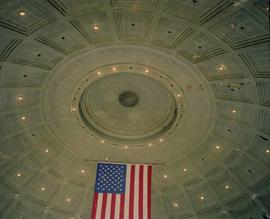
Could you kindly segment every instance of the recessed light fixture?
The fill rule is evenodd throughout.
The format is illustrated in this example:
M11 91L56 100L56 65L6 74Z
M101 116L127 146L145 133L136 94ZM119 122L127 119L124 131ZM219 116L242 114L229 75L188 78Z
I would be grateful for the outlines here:
M115 71L116 71L116 67L113 67L112 70Z
M232 113L236 114L234 113L238 112L236 110L232 110Z
M26 116L22 116L21 118L22 120L26 120Z
M105 141L106 140L101 140L101 143L104 143Z
M45 187L42 187L41 190L44 191L46 190Z
M267 152L265 153L270 153L270 150L268 149L264 150Z
M181 94L177 94L177 97L180 98L181 96Z
M216 149L220 149L220 146L218 145L216 145Z
M218 65L218 70L220 71L224 71L225 70L225 66L222 64L220 65Z
M16 99L18 101L22 101L23 100L23 96L19 95L21 96L17 96Z
M27 12L24 10L20 10L18 13L18 15L22 17L27 15Z
M66 198L67 203L68 202L71 202L71 198Z
M232 23L231 25L230 23L230 28L233 29L237 28L236 27L236 24Z
M182 170L185 172L187 172L187 169L185 168Z
M126 149L129 147L126 145L123 147Z
M145 73L148 73L150 71L147 69L145 69Z
M175 202L174 204L173 202L173 206L174 208L178 208L179 206L179 204Z
M81 173L85 173L85 169L84 171L82 168Z
M200 199L203 200L206 198L203 196L201 196Z
M227 185L226 184L225 189L229 189L229 185Z
M43 150L47 153L50 151L47 149Z
M160 142L163 142L163 139L159 139Z
M152 143L148 143L148 146L152 146Z
M75 106L74 108L73 106L71 110L73 111L71 112L73 112L77 111L76 110Z
M16 175L18 176L16 177L20 177L21 175L21 173L19 171Z
M97 75L101 75L101 72L97 72Z
M163 176L164 178L168 178L167 174L164 174Z
M96 24L95 23L92 27L92 31L96 32L100 31L100 27Z

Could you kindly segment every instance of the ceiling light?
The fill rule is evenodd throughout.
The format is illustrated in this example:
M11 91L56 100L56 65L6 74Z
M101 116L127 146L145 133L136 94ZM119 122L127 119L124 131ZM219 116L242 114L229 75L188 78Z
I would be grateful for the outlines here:
M24 10L20 10L18 13L19 16L23 16L22 17L27 15L27 12Z
M18 172L16 175L18 176L16 177L20 177L21 175L22 174Z
M97 72L97 75L101 75L101 72Z
M225 189L229 189L229 185L227 185L226 184Z
M183 170L185 171L183 172L187 172L187 169L185 167Z
M71 198L66 198L67 203L68 202L71 202Z
M173 203L173 207L176 208L179 206L178 203L174 202L176 203Z
M177 97L180 98L181 96L181 94L177 94Z
M114 71L116 71L116 68L114 67L111 69Z
M148 143L148 146L152 146L152 143Z
M160 142L163 142L163 139L159 139Z
M225 70L225 66L222 64L218 66L218 70L220 71L224 71Z
M23 100L23 96L17 96L16 100L17 98L17 101L22 101Z
M268 149L266 149L266 153L270 153L270 150Z
M101 143L104 143L105 141L106 140L101 140Z
M234 113L238 112L236 110L232 110L232 113L236 114Z
M220 146L218 145L216 145L216 149L220 149Z
M76 108L74 107L72 107L72 112L75 112L76 110Z
M232 23L230 26L231 29L235 29L236 28L236 24Z
M108 161L108 157L106 157L105 160Z
M85 173L85 170L81 170L81 173Z
M21 118L22 120L26 120L26 116L22 116Z
M50 151L47 149L43 150L47 153Z
M145 73L148 73L150 71L147 69L146 68Z
M204 196L201 196L200 199L203 200L205 199Z
M126 145L123 147L126 149L129 147Z
M163 176L164 178L168 178L168 177L165 173Z
M92 26L92 31L96 32L100 30L100 27L96 24Z
M45 187L42 187L41 190L44 191L46 190Z

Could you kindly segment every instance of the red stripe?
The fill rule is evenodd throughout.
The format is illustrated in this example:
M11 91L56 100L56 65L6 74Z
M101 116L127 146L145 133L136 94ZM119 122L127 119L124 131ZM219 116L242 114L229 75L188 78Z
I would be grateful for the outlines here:
M149 166L148 169L148 178L147 182L148 184L147 201L148 215L148 219L151 219L151 190L152 174L152 166Z
M124 214L125 200L125 194L121 194L120 197L120 210L119 219L124 219Z
M138 202L139 210L139 219L143 219L143 209L144 211L143 206L143 182L144 166L142 165L140 165L139 170L139 198L138 200L139 204Z
M134 215L133 213L134 211L134 189L135 173L135 165L133 165L131 166L130 181L130 190L129 205L129 219L133 219Z
M102 201L102 205L101 214L101 218L99 219L105 219L106 210L107 198L107 193L103 193L102 198L103 196Z
M94 192L93 202L92 209L91 219L95 219L96 215L97 205L98 197L98 193Z
M116 198L116 194L112 194L111 202L111 206L110 219L114 219L115 217L115 208Z

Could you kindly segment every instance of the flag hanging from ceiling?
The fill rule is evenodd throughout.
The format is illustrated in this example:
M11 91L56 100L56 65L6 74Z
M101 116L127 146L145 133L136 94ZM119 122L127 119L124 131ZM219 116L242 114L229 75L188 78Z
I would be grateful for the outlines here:
M98 163L97 168L95 188L93 200L91 219L151 219L151 192L152 170L152 165L134 164L126 164L104 163Z

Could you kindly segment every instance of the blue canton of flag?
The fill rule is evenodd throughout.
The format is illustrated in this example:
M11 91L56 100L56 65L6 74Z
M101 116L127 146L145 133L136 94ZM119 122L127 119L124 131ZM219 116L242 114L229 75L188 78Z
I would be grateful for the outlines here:
M109 193L120 194L125 192L126 170L126 165L118 164L113 164L99 163L97 167L97 174L96 179L95 192L102 193Z

